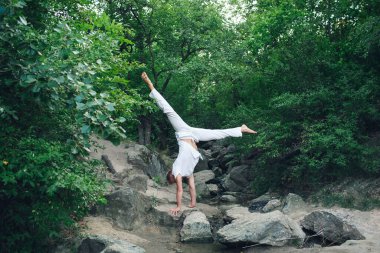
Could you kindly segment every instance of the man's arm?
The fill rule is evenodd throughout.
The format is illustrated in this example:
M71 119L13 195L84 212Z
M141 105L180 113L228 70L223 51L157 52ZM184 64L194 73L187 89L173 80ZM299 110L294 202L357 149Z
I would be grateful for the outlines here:
M171 214L176 216L180 211L181 209L182 197L183 193L182 180L182 176L180 175L179 174L176 178L176 183L177 189L176 193L177 207L175 208L170 209L170 212Z

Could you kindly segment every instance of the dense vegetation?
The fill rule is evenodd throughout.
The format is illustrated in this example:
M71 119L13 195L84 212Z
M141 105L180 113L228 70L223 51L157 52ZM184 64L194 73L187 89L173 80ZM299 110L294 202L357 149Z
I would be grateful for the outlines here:
M172 147L174 142L171 128L147 98L147 88L141 85L139 74L145 69L160 91L164 93L179 113L189 124L210 128L230 127L246 123L260 133L237 141L241 153L254 157L256 162L252 167L256 176L252 185L257 194L272 188L289 188L295 190L311 190L323 184L350 176L361 177L378 177L380 172L379 138L380 124L380 4L377 0L313 1L288 0L236 1L187 0L124 0L102 1L76 0L8 0L0 2L0 225L0 252L20 252L41 251L53 239L60 238L62 229L70 228L95 204L103 201L104 182L100 179L101 167L86 159L91 134L97 134L115 142L127 136L145 144L157 144L161 148Z

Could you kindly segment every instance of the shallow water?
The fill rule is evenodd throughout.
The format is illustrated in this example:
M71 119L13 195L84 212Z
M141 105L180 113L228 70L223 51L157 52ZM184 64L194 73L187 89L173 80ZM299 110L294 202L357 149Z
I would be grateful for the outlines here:
M217 242L209 243L184 243L180 242L179 233L180 228L157 226L151 226L143 226L138 230L134 230L133 234L145 239L150 242L143 244L139 244L139 246L143 247L147 253L293 253L297 252L308 253L316 253L320 251L320 249L299 249L287 246L281 247L276 247L259 245L255 245L244 247L230 248Z

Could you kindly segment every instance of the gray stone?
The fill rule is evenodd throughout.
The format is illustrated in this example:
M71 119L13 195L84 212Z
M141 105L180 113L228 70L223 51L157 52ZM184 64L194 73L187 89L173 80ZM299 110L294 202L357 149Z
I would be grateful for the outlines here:
M228 162L232 161L235 157L236 156L232 154L228 154L226 155L220 160L220 164L224 167L228 167L227 164Z
M211 227L209 222L206 217L205 214L199 211L196 211L192 212L186 217L184 221L183 226L180 232L181 240L183 242L209 242L213 240L211 231Z
M235 203L237 202L237 198L235 196L229 195L224 195L220 197L220 201L225 202L231 203Z
M301 197L295 194L291 193L289 193L285 199L285 204L282 210L283 213L287 214L298 211L298 210L302 210L306 208L306 204Z
M207 184L207 187L210 193L210 194L215 195L219 192L219 190L218 185L214 184Z
M210 170L205 170L203 171L199 171L201 172L194 173L194 177L195 181L205 183L210 180L215 178L215 174Z
M231 169L230 175L231 179L232 180L236 183L243 186L243 187L248 186L253 178L252 174L252 170L246 165L241 165Z
M210 170L205 170L195 173L194 172L194 177L197 194L202 197L208 197L210 196L210 192L206 184L206 182L215 178L215 174Z
M251 215L247 207L245 207L237 205L238 206L233 206L233 207L227 210L226 211L226 215L224 219L228 222L230 222L233 220L246 217L250 215Z
M116 224L118 226L124 229L131 230L137 227L144 222L144 216L147 210L151 209L151 203L150 198L129 187L125 187L110 194L106 196L107 201L107 205L98 207L98 211L106 216L111 218Z
M265 213L275 210L275 209L280 207L281 205L281 201L277 199L272 199L274 200L271 200L263 207L262 211Z
M228 191L243 191L244 187L238 184L234 181L231 179L230 174L227 174L225 178L224 178L222 182L222 186Z
M247 165L243 165L232 168L230 172L225 178L223 182L223 186L226 190L231 191L242 191L247 187L249 187L253 178L252 176L252 172Z
M123 180L123 185L130 187L139 191L141 191L145 192L147 189L147 182L149 178L147 175L141 174L133 174Z
M305 237L304 233L297 223L279 211L275 211L270 213L252 213L248 214L242 218L234 219L231 224L226 225L217 232L218 241L223 244L231 246L257 244L262 244L276 246L283 246L289 244L302 243Z
M332 243L337 244L341 244L348 240L362 240L366 238L353 226L349 224L331 213L324 211L315 211L304 217L301 221L301 226L308 230L312 231Z
M220 165L220 164L219 160L218 160L214 158L210 158L208 161L208 164L209 168L219 167Z
M233 168L238 166L241 165L239 160L234 159L232 160L228 162L227 162L225 166L227 167L227 172L230 173L232 169Z
M216 177L218 177L222 175L223 173L222 169L219 167L213 167L212 170L214 173Z
M78 249L77 253L145 253L144 249L138 246L124 240L115 239L105 236L101 236L98 235L94 236L89 236L83 240Z
M274 199L274 198L270 193L266 193L248 202L249 210L251 212L261 212L264 207L270 200Z
M158 153L151 151L147 153L146 154L145 158L148 165L143 168L145 173L151 178L154 179L154 178L158 178L162 181L166 178L166 174L169 169L167 167L165 163L160 157Z

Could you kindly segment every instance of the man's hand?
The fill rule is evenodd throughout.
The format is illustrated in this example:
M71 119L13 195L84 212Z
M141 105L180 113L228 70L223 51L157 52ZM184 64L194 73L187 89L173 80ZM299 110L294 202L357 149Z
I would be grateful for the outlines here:
M181 209L180 207L176 207L176 208L169 209L171 210L169 211L171 215L177 216L179 213Z

